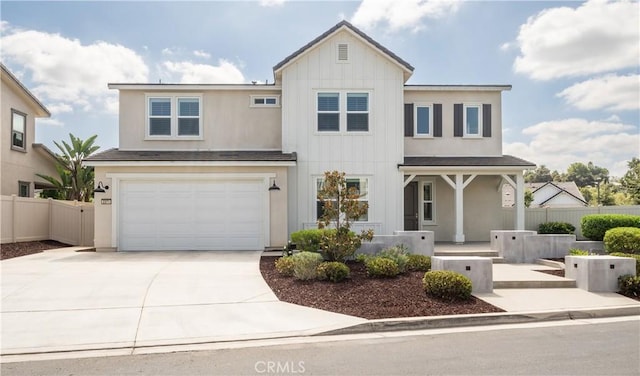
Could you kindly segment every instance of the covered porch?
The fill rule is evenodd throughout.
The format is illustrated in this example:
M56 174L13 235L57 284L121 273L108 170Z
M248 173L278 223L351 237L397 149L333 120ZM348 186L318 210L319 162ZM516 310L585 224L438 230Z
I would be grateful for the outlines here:
M489 241L490 231L501 229L502 185L507 184L513 187L515 198L515 210L514 229L523 230L525 226L524 219L524 185L523 170L535 168L535 164L512 156L498 157L405 157L404 163L398 166L404 177L403 203L404 211L404 231L426 230L435 232L435 242L445 242L464 243L468 241L477 242Z

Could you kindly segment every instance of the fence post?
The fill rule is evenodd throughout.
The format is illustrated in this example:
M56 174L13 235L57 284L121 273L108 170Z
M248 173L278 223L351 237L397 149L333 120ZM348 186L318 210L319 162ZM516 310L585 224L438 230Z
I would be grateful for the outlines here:
M47 197L48 205L48 216L49 220L48 227L48 238L52 240L53 230L53 199L49 197L48 199Z
M16 241L17 218L17 205L16 203L17 197L14 193L12 196L11 194L12 200L12 219L11 217L12 225L12 232L11 239L12 243L15 243Z

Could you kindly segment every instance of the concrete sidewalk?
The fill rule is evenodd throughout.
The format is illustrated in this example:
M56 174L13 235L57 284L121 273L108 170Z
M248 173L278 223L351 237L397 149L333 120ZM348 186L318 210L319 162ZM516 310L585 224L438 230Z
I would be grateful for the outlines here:
M262 252L185 252L119 253L74 252L68 249L51 251L2 261L1 355L80 350L128 348L174 344L182 344L308 335L365 322L363 319L280 302L262 278L257 264Z

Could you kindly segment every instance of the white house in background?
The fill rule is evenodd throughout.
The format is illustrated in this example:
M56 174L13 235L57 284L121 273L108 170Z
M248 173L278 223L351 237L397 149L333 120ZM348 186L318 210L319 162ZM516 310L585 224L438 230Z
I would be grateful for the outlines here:
M295 230L314 227L322 209L316 198L325 170L345 171L349 186L359 189L362 201L368 202L369 210L354 227L374 229L377 234L390 234L397 230L433 230L437 241L487 241L491 230L501 228L501 188L504 182L515 187L517 205L514 229L524 229L524 191L523 170L536 167L533 163L502 154L501 92L510 90L510 85L406 85L415 68L346 21L342 21L274 66L274 84L212 85L115 83L108 86L120 91L119 147L92 156L85 162L95 167L96 181L110 188L96 195L96 248L124 250L259 249L282 246Z
M525 190L531 190L534 199L530 205L531 208L544 207L552 207L556 208L567 207L584 207L589 205L577 186L574 182L545 182L543 183L525 183ZM513 189L506 185L503 190L503 206L510 207L514 205L513 196Z
M16 195L20 197L33 197L36 190L51 187L49 183L36 176L37 173L52 176L57 176L55 155L44 145L35 143L35 118L49 118L50 114L47 109L7 68L4 64L0 63L1 87L1 97L0 126L1 130L0 145L0 195Z

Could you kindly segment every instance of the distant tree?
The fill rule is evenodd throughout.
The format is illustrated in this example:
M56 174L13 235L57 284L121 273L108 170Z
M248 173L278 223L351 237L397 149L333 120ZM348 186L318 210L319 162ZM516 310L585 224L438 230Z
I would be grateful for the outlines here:
M93 192L94 178L94 172L92 167L83 166L82 161L100 148L94 144L97 135L93 135L84 141L70 133L70 144L62 140L62 145L54 141L54 143L62 153L57 155L57 169L59 176L58 178L40 174L35 174L53 184L59 195L71 200L86 201L90 201Z
M527 171L524 175L524 179L526 183L542 183L552 181L553 179L551 172L545 165L541 165L535 169Z
M531 204L534 200L534 197L532 191L528 189L526 189L524 195L525 207L528 208L529 208Z
M621 187L629 197L631 202L636 205L640 205L640 159L636 157L627 162L629 170L625 174L620 180Z
M584 163L574 162L567 168L566 181L574 181L578 187L595 186L599 184L608 182L609 172L606 168L599 167L590 162L586 166Z

